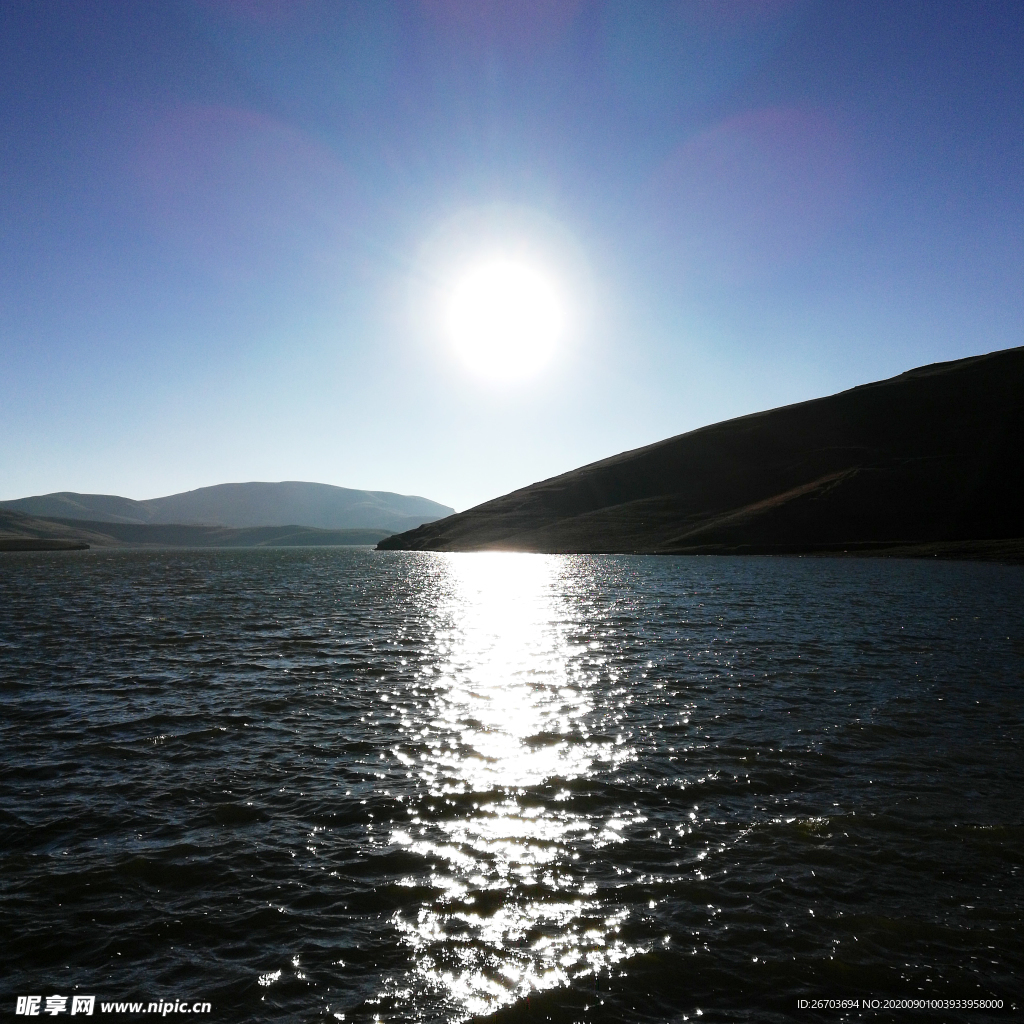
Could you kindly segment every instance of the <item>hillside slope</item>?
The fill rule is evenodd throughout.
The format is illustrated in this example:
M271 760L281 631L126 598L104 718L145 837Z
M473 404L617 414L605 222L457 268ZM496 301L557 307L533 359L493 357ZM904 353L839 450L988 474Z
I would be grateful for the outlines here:
M1024 535L1024 347L912 370L897 377L824 398L719 423L604 460L505 495L467 511L381 541L381 549L477 550L494 548L554 552L805 552L1020 538Z
M0 508L0 551L51 550L66 550L85 549L96 543L98 539L86 531L28 516L18 512Z

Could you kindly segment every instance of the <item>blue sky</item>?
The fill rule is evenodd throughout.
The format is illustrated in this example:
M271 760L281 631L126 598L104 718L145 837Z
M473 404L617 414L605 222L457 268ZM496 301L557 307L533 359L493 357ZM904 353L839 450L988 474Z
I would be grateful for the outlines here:
M412 0L357 3L269 0L9 3L0 12L0 499L66 489L146 498L224 481L298 479L423 495L462 508L550 475L723 418L822 395L923 364L1022 344L1024 107L1024 4L1013 2L710 0L699 2ZM459 261L507 244L528 252L558 280L573 323L552 363L526 381L482 381L457 361L438 326L437 306Z

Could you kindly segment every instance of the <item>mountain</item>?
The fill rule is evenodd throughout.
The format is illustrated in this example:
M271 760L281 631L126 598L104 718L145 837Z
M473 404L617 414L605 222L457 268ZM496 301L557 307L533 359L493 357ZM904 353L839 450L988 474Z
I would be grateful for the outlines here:
M1024 402L1024 347L928 366L828 397L722 422L609 458L505 495L467 511L381 541L381 549L473 550L502 549L554 552L779 553L842 551L881 551L938 554L1024 550Z
M202 525L233 527L301 526L322 529L375 529L390 533L405 530L450 514L455 510L421 497L343 488L324 484L299 482L267 483L263 482L223 484L159 498L138 501L117 496L61 492L0 502L0 508L29 515L107 523Z
M376 529L326 530L297 526L231 528L218 526L97 522L78 519L35 518L13 510L0 509L0 551L53 550L82 549L92 547L231 547L372 545L388 535L387 531Z

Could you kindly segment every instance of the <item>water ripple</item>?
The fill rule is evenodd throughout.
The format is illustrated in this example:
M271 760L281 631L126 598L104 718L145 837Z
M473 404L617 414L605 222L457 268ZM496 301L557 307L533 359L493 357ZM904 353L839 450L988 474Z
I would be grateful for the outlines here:
M1020 990L1024 803L1019 781L1024 700L1024 571L998 566L830 560L430 554L334 549L6 554L0 564L0 893L10 925L3 936L7 994L79 992L105 999L158 999L170 992L212 1001L219 1019L447 1021L532 1019L557 1021L786 1020L801 995L1012 996Z

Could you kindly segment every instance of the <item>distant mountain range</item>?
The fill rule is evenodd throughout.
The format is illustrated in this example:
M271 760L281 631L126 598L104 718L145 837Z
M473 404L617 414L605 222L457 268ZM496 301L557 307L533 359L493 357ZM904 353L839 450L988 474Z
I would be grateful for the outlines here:
M385 539L378 546L383 549L471 550L500 549L552 552L775 553L858 552L1021 558L1024 554L1024 347L922 367L891 379L858 387L837 395L722 422L604 460L499 497L467 511Z
M289 481L277 483L256 482L221 484L159 498L138 501L120 496L61 492L0 502L0 508L28 516L111 524L212 526L238 528L297 526L323 530L370 530L388 533L403 531L452 514L453 509L422 497L344 488L325 484Z
M101 522L77 519L32 517L16 511L0 508L0 551L67 550L97 547L251 547L372 545L388 535L389 531L374 529L325 530L298 526L282 526L235 528L216 526Z

